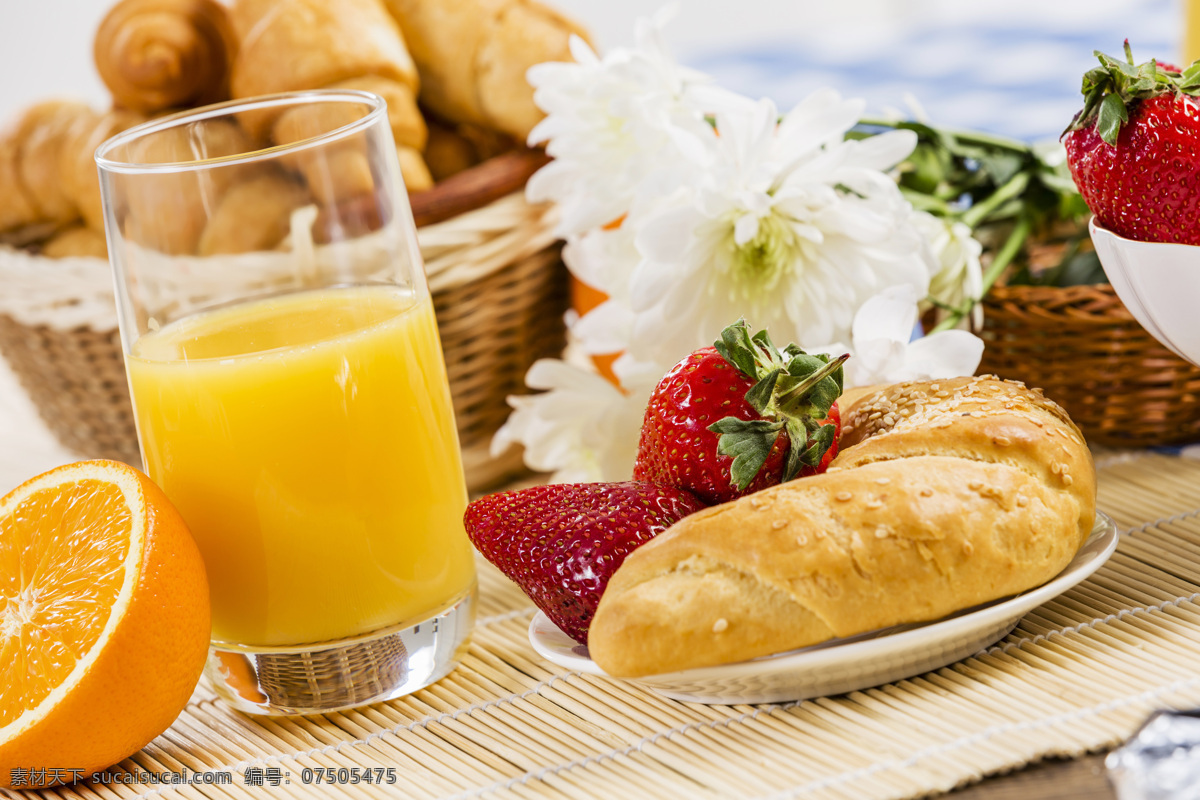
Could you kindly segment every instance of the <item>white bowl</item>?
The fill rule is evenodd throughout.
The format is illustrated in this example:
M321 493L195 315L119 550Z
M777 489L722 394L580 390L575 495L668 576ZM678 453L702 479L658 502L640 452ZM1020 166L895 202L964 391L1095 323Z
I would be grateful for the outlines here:
M1200 246L1180 244L1136 241L1122 237L1103 227L1093 218L1089 225L1091 237L1103 267L1117 294L1139 323L1164 345L1186 360L1200 366Z

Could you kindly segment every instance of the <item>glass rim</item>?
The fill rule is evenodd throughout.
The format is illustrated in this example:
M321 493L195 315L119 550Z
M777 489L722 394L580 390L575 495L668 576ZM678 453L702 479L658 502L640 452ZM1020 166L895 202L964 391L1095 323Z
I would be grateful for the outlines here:
M253 163L304 150L349 137L364 130L386 115L386 101L379 95L364 91L344 89L319 89L273 94L232 100L183 111L136 125L104 141L95 151L94 160L100 170L126 174L191 172L215 167ZM300 104L307 100L326 102L356 103L369 106L369 112L359 119L317 135L286 144L270 146L231 155L197 160L143 164L111 159L107 156L115 149L145 136L163 131L187 122L196 122L248 111Z

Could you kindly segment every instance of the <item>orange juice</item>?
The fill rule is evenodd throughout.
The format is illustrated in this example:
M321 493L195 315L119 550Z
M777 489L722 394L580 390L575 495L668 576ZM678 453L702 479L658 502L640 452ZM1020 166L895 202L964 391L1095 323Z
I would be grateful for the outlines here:
M468 591L474 580L473 556L462 525L466 494L447 381L431 302L396 287L375 286L322 289L245 303L180 320L137 340L127 361L147 471L179 509L201 548L211 584L214 640L253 646L290 645L340 639L407 622L415 623L441 612Z

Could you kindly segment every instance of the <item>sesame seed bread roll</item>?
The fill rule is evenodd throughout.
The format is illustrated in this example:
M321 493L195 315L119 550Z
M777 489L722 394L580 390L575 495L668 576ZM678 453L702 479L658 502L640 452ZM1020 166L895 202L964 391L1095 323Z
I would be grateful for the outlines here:
M1095 469L1082 436L1059 406L1019 384L987 378L901 384L863 395L845 409L841 452L825 474L796 480L690 516L630 554L609 582L589 631L590 656L611 676L631 677L741 661L898 624L928 621L1046 583L1068 564L1091 531L1095 509Z

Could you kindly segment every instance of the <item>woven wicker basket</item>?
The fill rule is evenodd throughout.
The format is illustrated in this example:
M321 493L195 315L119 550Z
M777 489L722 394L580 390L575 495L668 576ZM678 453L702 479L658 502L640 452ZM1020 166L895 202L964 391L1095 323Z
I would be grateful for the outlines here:
M553 232L554 208L525 203L522 186L545 158L535 153L519 152L501 156L440 184L432 191L413 196L413 209L447 364L468 484L476 492L522 471L521 453L515 448L495 459L489 455L490 438L508 415L507 395L524 392L524 373L536 359L560 354L565 345L564 313L568 305L567 276ZM101 259L45 259L9 249L0 250L0 349L49 427L66 446L86 457L111 458L141 465L116 322L109 266Z
M1139 447L1177 443L1200 438L1200 370L1159 344L1133 317L1109 285L1063 287L995 286L984 299L984 328L981 334L987 343L979 370L1041 387L1049 397L1064 406L1092 444L1120 447Z

